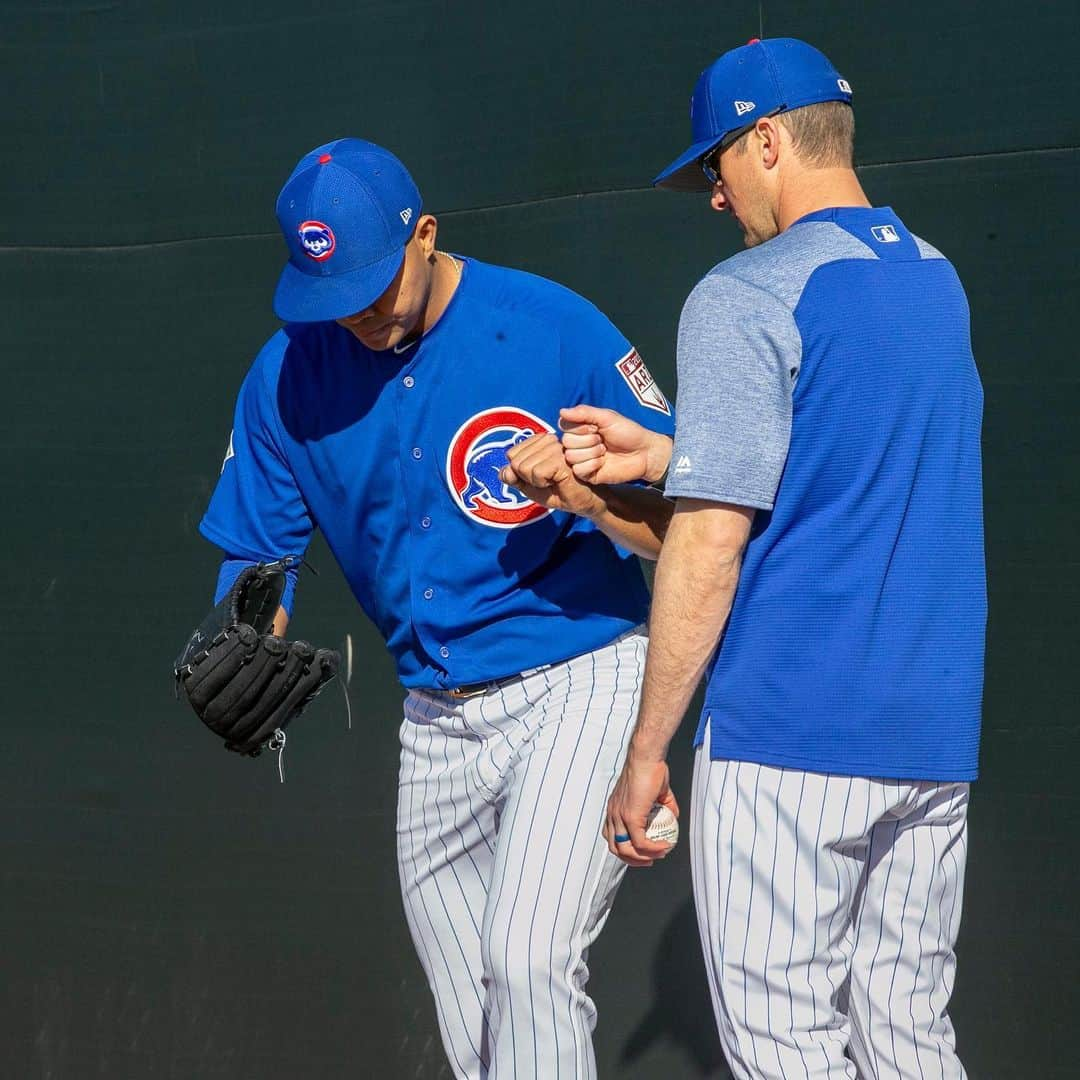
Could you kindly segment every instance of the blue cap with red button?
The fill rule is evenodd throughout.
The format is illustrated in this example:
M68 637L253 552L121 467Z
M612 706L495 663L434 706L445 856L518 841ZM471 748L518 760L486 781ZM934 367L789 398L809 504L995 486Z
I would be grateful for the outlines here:
M405 246L413 233L422 206L420 194L404 165L390 152L368 141L349 138L328 143L303 156L278 195L276 214L289 249L289 260L281 275L274 295L274 310L280 319L293 322L318 322L347 317L370 306L390 286L403 262Z
M852 102L852 88L821 52L809 44L793 38L753 39L745 45L727 52L705 69L696 83L691 100L692 145L652 181L655 186L678 191L708 191L712 187L700 168L701 160L731 135L751 125L758 118L826 101Z

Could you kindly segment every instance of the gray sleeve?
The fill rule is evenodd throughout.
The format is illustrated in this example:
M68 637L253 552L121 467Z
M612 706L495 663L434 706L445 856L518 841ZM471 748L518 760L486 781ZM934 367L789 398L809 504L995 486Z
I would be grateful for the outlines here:
M688 497L771 510L788 453L792 412L792 389L801 361L801 339L791 311L781 301L757 286L721 273L705 277L689 295L680 319L677 348L678 383L675 439L666 493L670 497Z

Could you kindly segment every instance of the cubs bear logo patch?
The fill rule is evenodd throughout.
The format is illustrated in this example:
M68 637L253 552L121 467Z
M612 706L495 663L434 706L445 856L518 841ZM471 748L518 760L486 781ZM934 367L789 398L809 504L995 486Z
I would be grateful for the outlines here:
M641 404L669 416L671 415L670 407L665 396L656 383L643 360L634 348L615 364L622 377Z
M298 234L301 245L308 256L316 261L323 261L331 256L336 246L336 240L332 229L324 223L314 220L309 220L301 223L298 227Z
M487 526L507 529L534 522L548 515L551 511L527 498L516 489L505 484L499 479L499 472L508 462L508 450L537 434L554 431L549 425L534 415L512 406L501 406L477 413L462 424L451 440L447 454L446 477L451 494L459 508L471 519Z

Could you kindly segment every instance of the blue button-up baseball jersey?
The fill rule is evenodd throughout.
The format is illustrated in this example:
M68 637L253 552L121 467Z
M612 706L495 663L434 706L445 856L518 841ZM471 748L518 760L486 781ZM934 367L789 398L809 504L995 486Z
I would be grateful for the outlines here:
M405 686L442 688L494 679L593 650L644 620L648 594L637 559L612 543L591 522L563 512L549 512L498 480L510 447L536 433L557 430L558 409L581 402L614 408L658 432L673 433L672 409L629 342L595 307L569 290L530 274L465 259L461 281L442 318L417 342L390 351L372 352L336 323L290 324L273 336L257 357L239 392L230 450L200 531L232 555L257 561L305 551L314 527L322 531L357 599L387 641Z

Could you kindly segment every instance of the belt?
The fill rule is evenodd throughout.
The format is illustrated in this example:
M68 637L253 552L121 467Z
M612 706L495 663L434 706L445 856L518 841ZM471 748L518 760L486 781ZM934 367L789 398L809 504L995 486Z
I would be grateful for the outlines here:
M466 684L455 688L440 691L455 699L464 699L474 697L486 693L490 689L498 685L498 682L487 682L483 683Z
M556 663L566 663L577 657L571 657L566 660L542 665L494 680L463 685L450 689L444 689L429 691L446 695L457 700L472 698L488 692L506 683L529 676L554 667ZM642 633L645 629L643 624L626 631L608 644L614 645L633 635Z
M462 685L454 688L435 691L458 700L475 697L496 689L508 683L525 678L554 666L550 664L546 664L494 680Z

